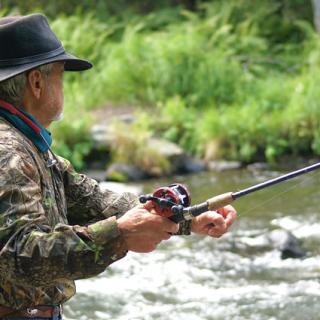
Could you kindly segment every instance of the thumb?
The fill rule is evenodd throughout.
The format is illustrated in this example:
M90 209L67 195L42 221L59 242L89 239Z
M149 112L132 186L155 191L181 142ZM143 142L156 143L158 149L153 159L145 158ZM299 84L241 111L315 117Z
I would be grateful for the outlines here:
M147 201L146 203L142 205L142 207L151 212L154 208L154 205L152 201Z

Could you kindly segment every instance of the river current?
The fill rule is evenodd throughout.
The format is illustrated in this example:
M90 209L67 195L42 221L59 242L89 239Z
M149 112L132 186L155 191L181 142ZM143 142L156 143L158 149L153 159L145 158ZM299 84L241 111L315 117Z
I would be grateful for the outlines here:
M161 244L155 252L147 254L128 253L127 257L115 263L99 276L91 279L77 281L77 294L65 305L65 320L206 320L315 320L320 319L320 210L318 205L320 193L319 182L320 170L283 183L268 189L262 190L235 201L234 205L240 215L229 233L218 239L196 236L176 236ZM188 186L192 195L192 203L196 204L220 193L239 190L275 177L285 172L277 171L260 171L247 169L205 173L163 180L149 181L141 186L144 192L151 192L154 188L174 182L184 183ZM307 252L304 258L281 259L281 253L275 245L265 242L272 230L289 230L301 243L301 247Z

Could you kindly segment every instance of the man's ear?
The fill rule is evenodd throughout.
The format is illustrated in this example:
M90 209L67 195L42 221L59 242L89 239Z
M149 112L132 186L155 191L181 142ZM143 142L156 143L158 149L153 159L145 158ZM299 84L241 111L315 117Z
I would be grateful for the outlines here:
M30 91L30 92L36 99L40 99L41 96L43 92L45 83L44 84L44 79L42 74L38 69L34 69L27 73L27 86L29 87Z

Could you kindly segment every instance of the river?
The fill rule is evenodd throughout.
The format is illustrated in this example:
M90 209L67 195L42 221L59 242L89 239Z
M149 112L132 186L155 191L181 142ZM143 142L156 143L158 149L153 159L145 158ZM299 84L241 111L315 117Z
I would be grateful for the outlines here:
M237 200L234 204L239 213L239 217L229 233L218 239L196 236L176 236L161 244L155 252L148 254L129 253L127 257L113 264L102 274L92 279L77 281L77 295L65 305L65 320L205 320L302 320L320 320L320 219L318 203L320 198L319 171L283 183L268 189L262 190ZM243 170L216 172L210 172L164 180L149 181L143 184L144 192L151 192L154 188L173 182L185 183L191 191L193 205L217 194L241 189L277 176L284 173L279 171ZM280 251L273 246L261 246L261 240L274 229L288 230L301 241L302 247L308 253L304 259L281 259Z

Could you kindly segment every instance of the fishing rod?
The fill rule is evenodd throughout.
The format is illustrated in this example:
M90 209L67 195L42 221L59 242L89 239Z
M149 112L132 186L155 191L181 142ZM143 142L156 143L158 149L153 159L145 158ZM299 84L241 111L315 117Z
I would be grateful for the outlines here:
M294 178L301 175L311 172L320 168L320 162L314 164L269 180L235 192L228 192L210 198L204 202L196 205L190 206L191 200L190 194L187 188L181 184L172 184L166 187L161 187L155 190L153 194L143 195L139 197L140 203L145 203L148 201L152 201L156 213L162 216L167 217L171 220L177 223L181 222L185 220L189 220L207 211L215 211L225 206L230 204L237 199L257 191Z

